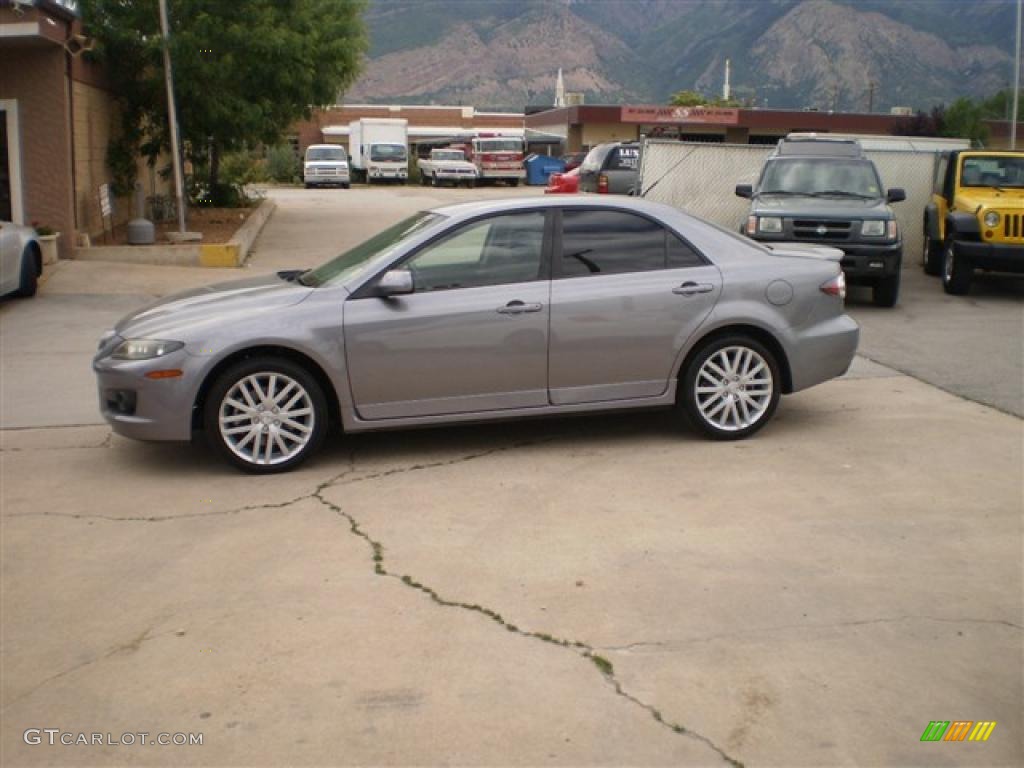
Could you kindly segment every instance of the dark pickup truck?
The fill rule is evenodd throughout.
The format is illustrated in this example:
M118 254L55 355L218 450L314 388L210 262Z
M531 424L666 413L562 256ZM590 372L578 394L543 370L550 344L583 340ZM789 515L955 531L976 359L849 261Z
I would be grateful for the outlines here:
M741 229L742 233L761 242L801 242L832 246L843 251L842 267L849 283L872 286L874 304L892 308L898 300L902 259L902 239L890 204L906 199L904 190L897 188L884 191L876 168L855 140L788 138L781 141L766 161L756 186L741 183L735 190L738 196L751 199L749 214Z

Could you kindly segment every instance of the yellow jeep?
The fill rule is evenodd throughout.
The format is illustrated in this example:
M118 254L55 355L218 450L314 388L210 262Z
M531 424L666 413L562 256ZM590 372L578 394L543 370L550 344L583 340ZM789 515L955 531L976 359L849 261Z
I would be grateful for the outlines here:
M936 165L932 199L925 208L923 265L926 274L941 275L946 293L961 295L968 294L974 269L1024 273L1024 152L992 150L956 150L940 153Z

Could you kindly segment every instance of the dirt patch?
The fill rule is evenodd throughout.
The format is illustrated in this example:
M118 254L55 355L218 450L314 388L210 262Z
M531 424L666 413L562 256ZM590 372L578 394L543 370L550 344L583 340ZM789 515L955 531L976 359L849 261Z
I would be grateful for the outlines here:
M256 208L192 208L188 210L187 231L203 233L202 243L227 243ZM127 245L127 225L118 225L111 236L110 232L93 238L94 245ZM157 243L167 242L166 233L178 231L177 221L155 222Z

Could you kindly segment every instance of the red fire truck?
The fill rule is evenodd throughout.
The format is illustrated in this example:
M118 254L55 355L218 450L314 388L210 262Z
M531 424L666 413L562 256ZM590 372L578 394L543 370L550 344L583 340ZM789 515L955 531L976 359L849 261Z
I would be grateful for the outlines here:
M504 180L512 186L517 186L521 180L525 179L524 156L524 143L523 138L490 133L481 133L467 142L452 145L453 149L462 149L467 159L476 166L479 182L486 182L492 180Z

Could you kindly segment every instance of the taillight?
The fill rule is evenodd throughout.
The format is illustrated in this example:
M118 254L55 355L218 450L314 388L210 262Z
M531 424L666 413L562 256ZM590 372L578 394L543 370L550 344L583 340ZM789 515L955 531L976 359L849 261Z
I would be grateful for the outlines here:
M832 296L836 296L844 300L846 296L846 282L844 273L840 271L838 275L822 284L819 289L824 293Z
M597 193L609 193L608 177L604 174L599 174L597 182Z

